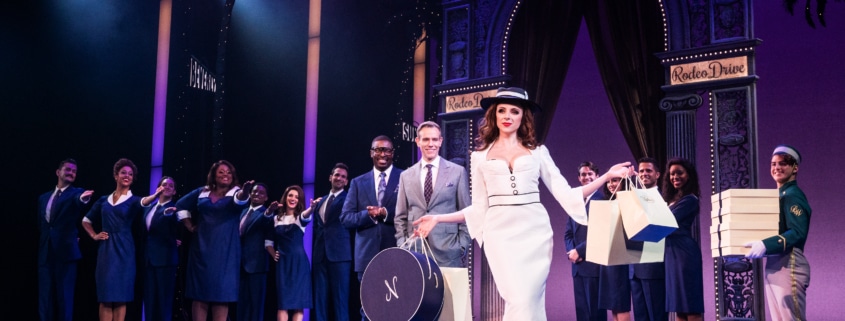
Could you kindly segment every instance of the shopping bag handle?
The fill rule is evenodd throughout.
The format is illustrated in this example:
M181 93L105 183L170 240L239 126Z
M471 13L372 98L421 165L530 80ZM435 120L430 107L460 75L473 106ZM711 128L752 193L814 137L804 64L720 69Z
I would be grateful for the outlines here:
M637 188L641 189L645 189L644 183L642 181L639 177L640 176L636 176L636 179L632 181L631 176L625 176L625 180L627 181L629 190L632 190ZM610 198L611 200L615 200L615 195L620 189L618 186L615 191L612 194Z
M432 279L432 274L431 261L434 260L434 254L429 245L426 238L422 238L416 235L413 235L407 239L402 245L398 246L403 249L412 250L416 252L421 253L426 257L426 263L428 266L428 279ZM421 239L420 246L418 246L416 240Z

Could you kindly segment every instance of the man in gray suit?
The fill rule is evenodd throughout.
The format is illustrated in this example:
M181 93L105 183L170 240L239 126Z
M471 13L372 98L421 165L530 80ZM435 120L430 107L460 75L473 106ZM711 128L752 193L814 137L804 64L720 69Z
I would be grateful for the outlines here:
M458 211L466 207L471 203L466 170L461 166L441 158L439 152L442 142L440 127L436 122L426 121L418 126L415 141L422 155L420 161L409 168L400 175L399 190L397 198L394 224L396 231L397 245L401 245L414 234L413 221L427 214L446 214ZM453 223L451 224L438 224L427 238L435 259L440 267L466 267L466 253L472 242L465 223Z
M439 152L443 140L439 125L434 122L426 121L418 126L415 141L422 155L421 160L409 168L400 175L394 223L396 234L397 245L401 245L414 234L413 221L427 214L447 214L461 210L471 203L466 170L461 166L441 158ZM439 320L471 320L471 310L469 297L467 263L467 251L471 245L471 238L465 223L437 224L426 238L431 248L433 257L440 267L445 283L444 301ZM411 250L421 248L412 246Z

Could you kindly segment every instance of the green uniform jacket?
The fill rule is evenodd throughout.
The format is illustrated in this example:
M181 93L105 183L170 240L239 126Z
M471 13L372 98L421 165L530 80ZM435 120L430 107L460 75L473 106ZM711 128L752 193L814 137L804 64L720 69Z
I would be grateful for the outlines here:
M779 189L779 205L780 209L779 218L779 235L770 237L763 240L766 250L767 255L787 252L795 246L803 251L808 234L811 214L812 211L805 195L801 189L797 186L797 181L793 180L784 184Z

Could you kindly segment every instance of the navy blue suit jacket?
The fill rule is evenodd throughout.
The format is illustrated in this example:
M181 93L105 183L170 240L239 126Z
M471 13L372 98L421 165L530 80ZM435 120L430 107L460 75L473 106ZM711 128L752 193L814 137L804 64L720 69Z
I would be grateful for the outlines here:
M572 264L572 276L595 277L599 277L600 273L600 265L586 261L586 254L587 226L582 225L569 218L564 236L566 244L567 252L575 248L582 261ZM605 197L601 191L596 191L588 200L603 200ZM587 212L589 216L589 203L587 203Z
M140 216L141 226L139 236L139 242L144 245L140 250L143 251L143 264L140 266L152 266L157 267L174 266L178 266L178 259L177 240L180 230L177 215L174 213L170 215L164 215L164 209L174 206L175 202L171 200L159 207L155 205L145 209L144 214ZM146 226L146 218L150 211L155 211L150 226L149 231Z
M265 239L268 239L268 235L272 235L272 231L273 225L272 216L268 217L263 215L267 207L261 206L256 209L251 218L245 222L244 232L241 236L241 258L243 270L249 273L265 273L269 271L269 255L265 247ZM249 206L241 212L239 220L249 211Z
M394 166L388 179L382 205L387 211L387 217L375 221L368 216L367 206L378 206L375 181L373 171L368 172L353 179L341 213L341 221L344 227L355 230L354 271L363 272L370 261L377 253L384 249L396 246L394 220L399 180L402 171Z
M39 196L37 218L40 232L39 245L38 264L42 265L52 262L67 262L81 259L81 254L78 243L79 231L79 225L85 212L84 208L86 204L80 200L80 195L84 192L83 188L68 186L59 197L52 204L52 214L50 222L46 222L46 206L55 189Z
M349 230L341 224L340 218L348 192L344 191L337 195L331 204L326 204L325 217L325 223L321 218L319 212L325 202L327 202L330 194L325 195L316 206L317 211L312 215L315 215L312 225L313 229L312 262L321 262L326 261L333 262L352 261L352 253L351 234Z

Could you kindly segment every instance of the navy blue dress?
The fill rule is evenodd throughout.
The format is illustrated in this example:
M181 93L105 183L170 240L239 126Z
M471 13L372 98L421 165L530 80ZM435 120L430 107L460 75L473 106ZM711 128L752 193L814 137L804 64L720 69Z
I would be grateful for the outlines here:
M628 265L617 265L613 266L600 266L598 308L603 309L620 312L626 312L631 311L631 289L628 276Z
M281 221L274 218L274 247L279 253L279 259L276 265L276 282L278 298L278 310L306 309L312 307L312 290L310 265L304 247L303 240L305 226L311 221L303 219L295 220L287 216Z
M666 297L666 311L697 314L704 312L703 291L703 278L702 253L699 245L692 237L692 227L700 212L699 198L691 194L683 197L675 203L670 205L670 209L676 218L679 228L666 237L665 247Z
M186 210L191 213L192 223L197 227L191 238L186 275L186 297L197 301L214 302L234 302L238 300L239 273L241 258L241 250L239 232L239 220L241 211L248 206L248 201L244 200L242 204L235 199L234 195L240 188L235 186L223 197L213 203L209 197L209 191L203 187L195 190L179 199L175 205L180 211Z
M140 205L140 197L134 196L130 192L126 195L121 196L116 204L111 204L111 195L101 197L93 206L86 216L92 223L101 222L103 231L108 233L108 240L98 241L98 254L95 272L95 277L98 302L129 302L134 300L136 269L136 257L134 240L132 232L133 222L143 211Z

